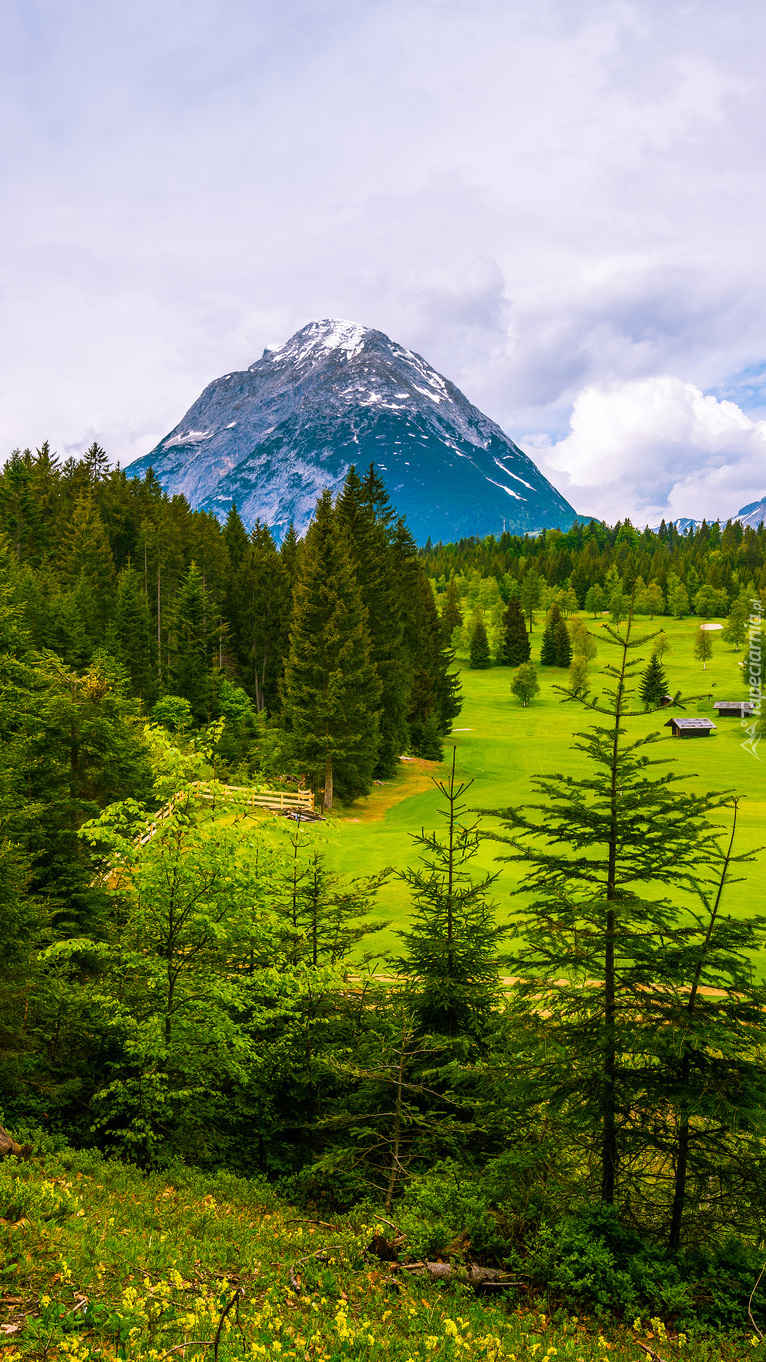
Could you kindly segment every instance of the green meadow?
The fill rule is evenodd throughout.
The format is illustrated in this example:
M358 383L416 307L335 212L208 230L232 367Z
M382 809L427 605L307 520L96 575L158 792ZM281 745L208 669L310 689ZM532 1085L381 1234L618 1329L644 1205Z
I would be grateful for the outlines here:
M730 790L741 797L738 850L753 850L766 841L766 762L742 746L748 735L737 718L715 719L715 699L745 699L748 693L739 666L743 655L715 636L713 657L704 670L692 653L699 622L695 617L679 620L664 618L634 622L634 638L664 628L671 645L663 660L671 691L690 697L684 709L671 708L626 721L631 737L659 730L663 740L650 755L675 761L693 789ZM563 702L555 687L567 684L567 671L539 667L540 694L526 709L510 695L511 669L497 666L474 672L460 659L463 709L445 746L445 761L455 745L460 778L474 781L465 801L470 808L500 808L527 804L536 798L530 778L542 773L584 774L585 760L573 746L575 734L596 720L576 702ZM367 874L416 862L412 833L438 828L441 797L424 772L437 776L447 768L421 762L405 763L398 779L335 816L327 854L333 869L346 874ZM499 872L494 891L502 920L513 904L529 900L517 873L497 862L498 846L488 841L474 863L479 871ZM410 906L406 888L393 877L380 892L378 915L389 924L374 941L380 949L398 949L396 929L406 922ZM761 909L762 863L745 867L747 879L728 888L726 904L737 913ZM674 740L664 725L674 713L712 717L718 726L708 737ZM617 660L617 648L601 640L591 668L591 689L597 693L604 687L603 666ZM539 664L542 621L532 633L533 661ZM604 633L600 620L586 620L596 637ZM651 644L635 654L648 660ZM498 826L493 820L484 819L483 827ZM766 759L766 739L760 746Z

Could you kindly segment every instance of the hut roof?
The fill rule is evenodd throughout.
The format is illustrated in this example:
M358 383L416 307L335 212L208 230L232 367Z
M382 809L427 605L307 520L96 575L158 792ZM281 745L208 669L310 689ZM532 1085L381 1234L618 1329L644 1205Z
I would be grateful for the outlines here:
M675 717L668 720L664 726L668 727L673 726L680 729L716 729L716 726L710 719L702 717Z
M734 710L738 712L748 713L752 713L754 706L754 702L747 700L723 700L715 702L714 707L717 710Z

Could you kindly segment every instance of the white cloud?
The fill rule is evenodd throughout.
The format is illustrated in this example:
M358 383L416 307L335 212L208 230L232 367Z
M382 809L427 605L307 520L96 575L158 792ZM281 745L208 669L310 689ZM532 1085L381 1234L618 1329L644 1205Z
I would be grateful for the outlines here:
M10 133L0 167L4 211L0 219L0 461L14 445L50 441L61 452L85 446L94 435L122 462L148 450L215 376L246 365L311 318L336 314L379 328L428 359L522 444L524 430L543 432L542 446L554 446L589 391L607 395L669 373L705 392L764 361L766 183L758 171L766 112L766 9L754 0L727 7L686 0L556 0L514 5L501 0L190 0L137 0L122 8L88 0L6 0L0 64L0 120ZM678 488L701 497L709 470L704 452L699 467L681 463ZM636 486L632 511L650 492ZM683 459L681 438L665 454Z
M568 435L554 444L545 437L528 437L526 447L578 511L614 521L627 515L638 525L681 516L727 519L743 505L766 494L766 421L753 421L735 403L704 394L698 387L666 373L623 383L587 387L576 397Z

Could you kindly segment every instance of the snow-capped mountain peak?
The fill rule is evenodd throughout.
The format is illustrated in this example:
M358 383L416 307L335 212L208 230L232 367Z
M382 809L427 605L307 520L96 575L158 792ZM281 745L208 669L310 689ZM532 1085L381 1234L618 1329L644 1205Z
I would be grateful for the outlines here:
M266 348L261 358L244 371L232 372L210 384L175 429L130 469L137 474L152 466L163 487L224 518L234 500L247 526L258 517L271 525L278 539L292 520L300 532L306 525L322 488L339 489L352 462L362 470L372 461L383 471L391 499L417 539L442 538L572 524L574 511L511 439L422 357L389 339L384 333L347 320L324 319L308 323L281 346Z
M261 359L249 367L251 372L265 361L274 365L291 364L300 365L307 361L320 361L329 354L334 353L350 358L357 353L368 333L368 329L354 322L331 318L312 322L303 327L281 346L267 346Z

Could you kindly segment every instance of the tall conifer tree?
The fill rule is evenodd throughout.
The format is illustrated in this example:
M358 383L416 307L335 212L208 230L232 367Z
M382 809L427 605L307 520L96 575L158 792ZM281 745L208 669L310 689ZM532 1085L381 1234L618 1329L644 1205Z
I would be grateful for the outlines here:
M617 663L604 667L608 688L603 696L579 699L597 721L575 737L589 767L582 776L549 775L532 778L544 803L494 812L506 821L507 834L484 834L509 845L508 860L523 863L526 883L539 893L528 914L520 913L511 972L525 981L518 989L519 1003L545 1050L538 1055L536 1083L570 1131L587 1132L600 1149L600 1198L611 1206L629 1186L629 1164L641 1170L651 1137L643 1100L650 1088L661 1093L669 1077L667 1067L660 1072L659 1054L669 1038L658 1031L660 1015L688 982L688 923L666 897L646 897L646 885L671 886L694 906L713 852L711 815L727 801L719 794L699 795L683 788L683 776L652 770L668 762L649 755L659 733L626 740L626 720L641 713L630 698L638 665L631 655L652 637L632 639L630 621L624 638L616 627L606 626L604 641L618 649Z
M470 665L472 669L488 669L491 663L489 643L486 628L482 619L478 619L473 627L470 644Z
M510 598L502 617L500 646L498 650L498 660L501 664L515 668L530 660L531 650L530 640L527 632L523 610L517 598Z
M450 647L445 641L430 582L417 558L414 542L402 519L397 522L395 545L395 569L405 605L405 646L411 672L410 702L408 718L413 749L418 751L426 722L435 715L440 735L448 734L461 707L461 694L458 674L453 670L454 656Z
M280 704L279 687L289 643L290 598L291 594L289 575L267 525L256 520L233 587L234 619L239 638L239 654L244 680L254 698L258 713L275 712Z
M116 575L112 552L104 525L93 497L89 495L76 504L69 527L64 539L61 556L64 577L75 587L82 578L91 592L91 618L87 623L95 638L103 634L112 612Z
M339 525L329 490L320 497L306 538L300 575L295 590L289 652L283 689L283 719L294 759L304 767L315 788L324 787L324 808L332 808L335 789L343 798L351 799L370 791L377 750L380 685L370 654L367 614L356 581L344 533Z
M568 668L572 659L572 646L565 620L561 617L556 626L554 636L554 649L556 665L563 668Z
M235 502L232 502L223 533L225 543L229 558L230 569L235 573L241 564L246 552L248 544L248 535L240 516Z
M173 692L189 700L195 721L200 724L210 719L214 690L212 670L215 661L217 630L217 612L203 585L201 572L193 561L179 589L173 608L170 644L170 685Z
M156 672L153 664L151 624L147 602L142 583L132 564L128 563L119 575L114 624L114 650L119 660L129 675L131 692L150 706L156 693Z
M391 537L393 515L385 488L371 465L363 484L352 465L336 507L340 523L347 536L358 587L368 612L368 627L370 638L370 659L375 667L381 686L381 706L378 749L375 774L383 778L390 778L396 770L399 754L406 749L408 738L407 728L408 674L403 655L403 626L399 585L395 578Z
M667 693L669 683L659 656L655 651L641 676L639 688L640 697L647 709L655 708Z

